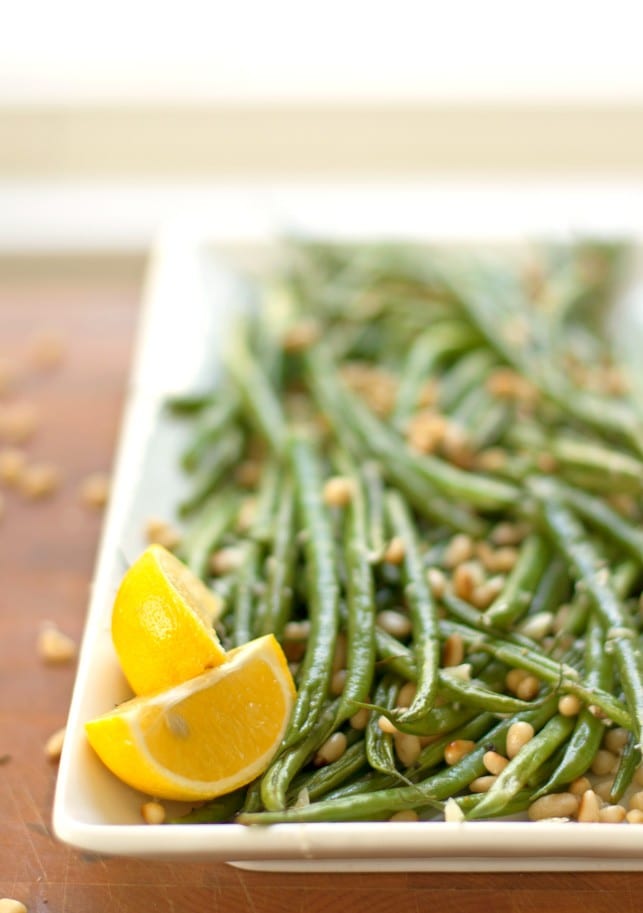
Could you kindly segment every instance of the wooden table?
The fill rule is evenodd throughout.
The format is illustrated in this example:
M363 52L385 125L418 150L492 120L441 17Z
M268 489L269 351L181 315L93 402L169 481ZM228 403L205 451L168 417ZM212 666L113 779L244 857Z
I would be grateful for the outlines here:
M37 656L36 639L41 621L51 619L75 638L80 638L102 515L80 503L77 486L87 473L110 467L120 419L140 289L140 268L100 261L92 264L53 261L36 266L0 263L0 355L11 355L23 366L30 339L39 327L59 331L66 341L66 359L59 369L49 373L27 372L12 397L33 402L41 412L41 425L27 448L30 459L52 459L64 474L64 486L51 500L29 503L12 491L5 492L5 511L0 523L0 753L4 760L0 768L0 895L22 899L31 913L184 913L207 910L265 913L280 911L316 913L334 910L410 913L432 908L444 913L528 913L551 909L561 913L632 913L643 908L643 873L371 874L314 875L249 873L221 864L167 864L103 858L77 852L57 843L50 831L50 813L57 769L42 754L46 737L64 723L74 675L74 666L46 667Z

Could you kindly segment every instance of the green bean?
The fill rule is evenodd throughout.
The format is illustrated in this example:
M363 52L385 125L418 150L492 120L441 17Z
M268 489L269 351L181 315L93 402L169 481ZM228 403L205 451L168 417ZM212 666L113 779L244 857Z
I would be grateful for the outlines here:
M534 799L571 782L588 770L600 745L605 729L603 722L586 707L582 707L562 758L556 768L548 779L534 795ZM598 618L592 613L586 637L585 658L585 675L588 685L608 689L613 685L613 659L604 649L604 631Z
M208 454L206 463L202 466L195 480L189 495L179 504L179 512L182 517L188 517L200 508L206 498L217 490L220 483L226 474L238 461L242 453L244 442L243 436L238 429L232 429L229 433L222 437Z
M555 496L555 492L546 480L533 480L532 486L541 500L541 510L547 527L561 550L567 557L572 568L606 627L606 648L613 650L637 742L640 748L641 732L643 725L643 669L641 655L636 646L633 627L615 592L604 564L589 541L583 527L575 517Z
M634 734L630 733L627 741L624 747L609 795L609 801L616 804L622 797L630 785L636 771L640 766L642 757L640 748L636 746Z
M259 580L259 561L260 555L258 543L251 542L246 545L242 564L237 576L234 598L234 621L232 641L234 646L239 646L247 642L251 639L255 625L254 615L257 591Z
M370 547L369 556L372 562L380 561L386 548L385 533L384 502L384 488L380 466L375 461L367 461L362 468L362 476L364 485L367 508L368 524L367 524Z
M387 507L394 535L400 537L404 547L403 565L406 597L413 626L413 650L416 662L417 676L417 691L411 705L398 716L399 723L414 722L425 715L433 706L437 692L440 657L440 647L437 609L429 588L412 520L406 504L397 492L390 491L387 497Z
M537 534L532 534L523 543L517 562L509 575L501 592L484 614L484 622L496 627L508 627L525 614L533 597L535 587L545 570L550 559L551 551L549 544L543 537Z
M440 383L438 404L443 412L451 413L468 393L473 389L479 389L483 387L486 378L490 370L497 362L496 356L489 349L477 348L465 353L443 376Z
M190 526L183 536L178 552L179 556L197 576L206 579L209 575L209 558L236 518L240 501L235 492L214 493L201 505Z
M209 449L229 431L237 415L238 401L234 393L227 389L219 394L212 404L200 416L194 437L189 445L181 455L181 465L186 471L191 472L197 467Z
M397 773L392 735L383 731L379 726L377 714L371 714L365 732L365 748L368 761L372 769L392 776ZM395 702L399 689L399 680L389 674L383 677L378 684L374 695L375 705L392 710L395 706Z
M574 726L574 719L557 714L545 724L542 730L523 746L500 773L482 800L466 816L471 819L494 817L503 813L508 804L525 785L533 774L568 737Z
M307 575L309 590L309 616L311 627L305 656L301 667L298 693L285 738L285 744L290 745L306 736L317 719L328 692L338 624L339 602L339 590L334 546L329 518L322 499L322 470L319 457L311 441L302 435L292 434L289 447L289 455L295 482L298 505L302 527L307 531L304 551L307 561Z
M264 592L260 604L258 620L258 634L274 633L279 639L290 614L293 598L294 574L298 551L294 527L295 513L294 492L291 480L287 478L280 490L280 500L271 534L273 549L268 559L269 564Z
M314 801L336 789L367 766L367 758L364 738L361 738L348 746L346 750L337 761L317 769L313 773L305 772L293 781L292 789L297 795L304 789L310 801Z

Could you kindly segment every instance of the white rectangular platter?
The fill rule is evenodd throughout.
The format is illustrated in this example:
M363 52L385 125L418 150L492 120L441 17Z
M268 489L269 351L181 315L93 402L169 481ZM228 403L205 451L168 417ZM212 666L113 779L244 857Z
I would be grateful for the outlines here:
M174 860L223 860L258 869L358 871L371 870L643 870L643 829L628 825L505 822L331 823L248 828L240 825L142 825L139 808L143 797L121 784L102 766L85 741L82 724L130 695L111 647L110 618L113 596L126 566L144 547L143 525L150 516L170 518L183 490L177 466L185 432L164 414L163 403L168 394L184 394L209 387L233 312L247 304L245 288L239 277L246 263L269 257L276 238L292 232L336 239L407 239L435 242L519 242L531 238L572 238L578 234L643 239L643 186L460 183L456 184L255 187L244 192L221 190L218 207L176 221L162 234L152 256L115 473L112 496L101 543L57 785L53 817L56 836L67 843L93 852ZM627 338L643 341L643 292L634 282L626 309Z

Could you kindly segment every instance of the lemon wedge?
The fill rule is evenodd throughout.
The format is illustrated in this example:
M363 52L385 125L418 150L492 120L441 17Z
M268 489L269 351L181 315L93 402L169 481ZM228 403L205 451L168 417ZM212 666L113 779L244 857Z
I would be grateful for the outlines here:
M226 654L212 627L221 610L221 600L174 555L162 546L155 544L148 547L129 568L122 580L113 605L111 629L113 642L122 669L134 693L138 695L150 694L177 684L225 661Z
M222 795L250 782L265 770L278 749L290 717L296 691L285 657L274 635L266 635L230 651L227 662L163 692L134 698L84 725L88 740L105 765L120 779L136 789L159 798L183 800L204 800Z

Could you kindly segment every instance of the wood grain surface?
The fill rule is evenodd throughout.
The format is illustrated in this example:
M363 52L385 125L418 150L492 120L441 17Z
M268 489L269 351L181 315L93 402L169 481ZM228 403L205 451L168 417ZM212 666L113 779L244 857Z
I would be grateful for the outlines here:
M33 403L41 414L37 432L25 448L30 460L52 460L63 473L63 485L54 497L42 502L29 502L15 492L4 488L4 513L0 520L0 849L0 896L19 898L31 913L194 913L205 910L262 913L349 910L353 913L419 913L427 908L446 913L532 913L551 909L561 913L634 913L643 909L643 873L588 873L270 874L243 871L221 864L172 864L101 858L69 849L52 838L49 819L57 769L44 757L43 746L48 736L64 723L74 677L74 664L57 667L43 665L35 648L41 621L50 619L75 638L80 639L102 516L82 503L77 488L88 472L110 469L122 408L140 291L140 268L122 268L107 260L88 265L75 262L40 264L39 269L0 263L0 358L9 358L23 369L12 390L0 395L0 408L18 400ZM65 360L56 371L40 372L29 366L28 351L36 333L48 328L62 335L66 349Z

